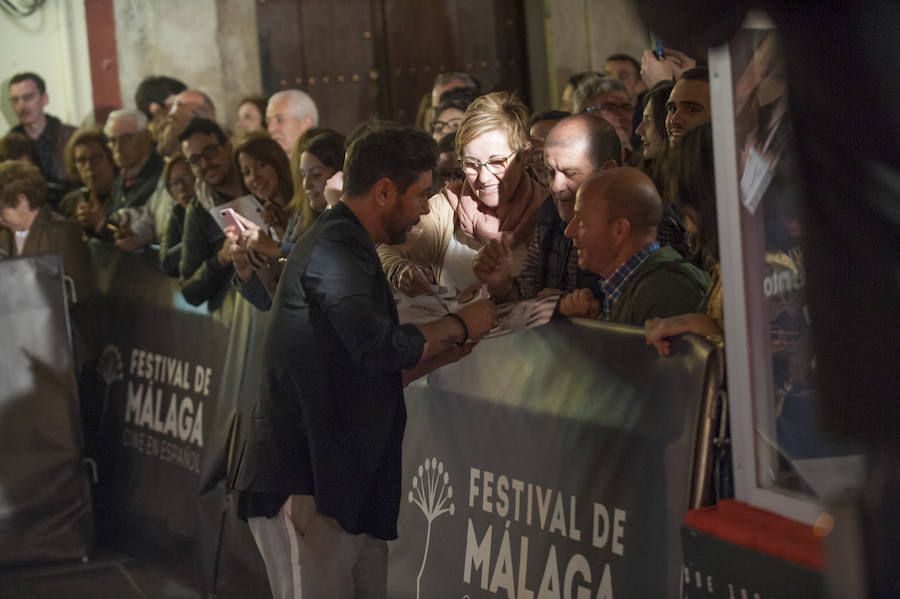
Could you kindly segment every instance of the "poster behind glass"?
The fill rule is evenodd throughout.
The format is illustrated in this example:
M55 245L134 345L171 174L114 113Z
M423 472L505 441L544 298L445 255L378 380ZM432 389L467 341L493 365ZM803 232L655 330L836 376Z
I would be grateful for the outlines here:
M814 385L816 362L811 342L801 241L803 233L799 208L800 180L796 164L784 66L776 29L741 29L730 44L734 94L735 129L746 284L748 305L753 304L768 330L768 349L764 362L767 373L754 373L754 379L764 381L754 392L754 423L758 486L825 501L862 484L863 464L860 449L830 435L823 425L817 405L817 396Z

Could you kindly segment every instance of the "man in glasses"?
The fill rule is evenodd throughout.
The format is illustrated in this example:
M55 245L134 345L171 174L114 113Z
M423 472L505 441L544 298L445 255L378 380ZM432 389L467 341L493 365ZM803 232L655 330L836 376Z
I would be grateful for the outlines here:
M155 103L151 104L157 109L148 128L153 136L154 120L156 124L156 132L154 140L158 152L167 161L180 151L178 137L185 128L192 117L198 116L215 121L215 107L208 95L199 90L183 90L175 95L169 95L163 100L165 108ZM162 232L166 230L172 210L172 196L165 187L165 183L160 176L154 191L147 200L142 213L137 220L118 232L116 243L121 249L134 250L159 240ZM171 79L169 85L181 84Z
M212 120L194 117L179 137L182 151L196 179L196 197L189 203L185 216L182 255L180 265L182 294L189 303L197 306L209 300L209 309L214 310L221 306L221 301L228 286L233 269L225 235L210 213L215 207L243 195L240 177L232 156L232 147L221 128Z
M627 90L623 84L617 80L607 77L597 79L592 85L583 90L582 101L575 112L594 112L604 118L614 127L624 149L631 151L630 140L632 119L634 107Z
M119 109L109 115L104 130L115 164L121 169L112 184L109 211L104 211L103 207L94 202L81 202L76 209L76 217L100 239L124 244L126 249L134 249L131 245L133 235L129 229L155 189L163 167L163 160L154 150L148 126L148 119L141 111L132 109Z

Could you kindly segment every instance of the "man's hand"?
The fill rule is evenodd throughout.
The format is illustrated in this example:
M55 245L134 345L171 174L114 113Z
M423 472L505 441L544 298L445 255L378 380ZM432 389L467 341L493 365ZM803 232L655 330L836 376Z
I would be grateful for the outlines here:
M339 202L343 188L343 171L336 171L326 182L324 193L325 199L328 206L332 207Z
M564 295L559 304L559 312L561 315L596 319L600 311L600 305L594 296L590 289L578 289L571 293Z
M478 341L471 341L449 347L440 353L422 362L411 369L402 370L404 388L413 381L447 364L455 362L471 353L472 349L477 345Z
M131 229L127 224L123 224L115 233L114 237L115 245L121 249L127 251L135 251L138 247L138 239Z
M430 267L425 267L412 264L407 264L401 268L400 274L397 278L397 287L401 292L410 297L415 297L421 295L430 294L432 291L431 285L435 283L435 278L433 272Z
M645 321L645 329L646 343L655 347L660 355L670 356L670 344L669 339L673 336L688 333L692 333L704 336L722 335L722 331L716 322L706 314L700 313L689 313L666 318L652 318Z
M80 201L76 207L76 218L85 230L95 234L100 232L106 224L106 215L102 206L93 191L90 194L88 201Z
M665 48L662 60L650 49L645 50L641 59L641 75L647 85L651 87L660 81L667 80L674 80L681 76L684 72L696 66L696 60L676 50Z
M493 301L482 299L473 302L460 309L456 314L463 319L467 327L469 340L477 340L482 338L493 328L498 325L497 314L497 306Z
M253 267L250 259L249 252L236 226L230 225L225 228L226 240L231 260L237 274L241 281L246 281L253 275Z
M487 285L491 296L502 297L508 294L513 283L511 276L512 268L512 253L507 241L492 240L479 250L473 259L473 269L474 273L481 283Z

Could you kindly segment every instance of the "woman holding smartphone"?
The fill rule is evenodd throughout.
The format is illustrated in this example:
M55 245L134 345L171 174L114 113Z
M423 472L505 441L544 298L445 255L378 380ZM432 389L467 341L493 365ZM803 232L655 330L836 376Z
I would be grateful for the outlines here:
M234 151L235 162L246 189L263 203L262 219L271 229L279 239L283 239L286 226L292 213L289 204L293 195L293 190L289 160L277 142L264 134L250 134L237 145Z
M337 172L342 170L346 139L341 134L326 130L310 138L296 148L295 155L299 158L297 173L298 189L295 193L295 202L298 197L305 199L302 204L292 203L296 210L287 224L280 243L276 241L249 220L238 217L244 225L243 232L232 226L226 227L226 235L232 240L231 253L236 272L235 281L239 291L244 297L260 310L268 310L271 306L271 298L278 275L278 269L272 267L272 260L286 258L297 239L318 217L326 208L325 188L327 180Z

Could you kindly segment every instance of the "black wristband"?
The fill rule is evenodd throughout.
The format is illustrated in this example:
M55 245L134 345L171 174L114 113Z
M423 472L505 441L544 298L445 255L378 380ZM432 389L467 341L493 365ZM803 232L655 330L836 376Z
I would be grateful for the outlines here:
M448 313L446 316L454 319L458 321L462 327L463 331L463 338L459 345L464 344L469 338L467 325L462 317L455 313Z

